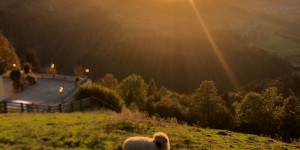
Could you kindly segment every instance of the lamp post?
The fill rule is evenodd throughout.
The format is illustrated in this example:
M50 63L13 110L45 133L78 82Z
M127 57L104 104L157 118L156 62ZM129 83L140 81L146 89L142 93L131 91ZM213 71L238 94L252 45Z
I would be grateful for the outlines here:
M89 68L85 69L86 74L86 78L88 78L88 73L91 71L88 69Z
M63 87L61 85L59 89L59 90L61 97L61 103L63 103L63 94L62 96L63 91Z

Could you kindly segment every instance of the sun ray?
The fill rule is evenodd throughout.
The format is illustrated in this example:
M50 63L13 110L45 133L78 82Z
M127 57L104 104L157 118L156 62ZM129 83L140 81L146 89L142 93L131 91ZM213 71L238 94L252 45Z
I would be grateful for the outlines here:
M189 0L192 7L202 28L210 43L212 47L214 52L219 60L227 75L234 86L236 89L239 85L239 84L236 77L234 73L228 64L220 51L220 50L215 41L213 37L207 27L195 4L194 1L195 0Z

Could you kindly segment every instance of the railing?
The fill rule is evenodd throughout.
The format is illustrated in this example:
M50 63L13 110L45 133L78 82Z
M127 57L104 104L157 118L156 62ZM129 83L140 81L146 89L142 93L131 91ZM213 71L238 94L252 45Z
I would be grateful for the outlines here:
M76 77L64 75L50 74L33 74L39 79L51 79L62 80L66 81L75 82L76 78ZM6 71L8 72L4 74L3 77L9 77L9 75L10 71ZM80 81L83 81L87 78L80 78Z
M20 113L26 112L30 113L31 112L39 112L56 113L54 112L67 113L77 111L82 111L90 108L97 107L107 108L115 111L119 112L119 110L110 104L102 100L95 97L91 97L80 100L74 101L66 104L61 104L53 106L47 106L30 104L18 103L7 102L5 101L0 102L0 113L11 113L22 112Z

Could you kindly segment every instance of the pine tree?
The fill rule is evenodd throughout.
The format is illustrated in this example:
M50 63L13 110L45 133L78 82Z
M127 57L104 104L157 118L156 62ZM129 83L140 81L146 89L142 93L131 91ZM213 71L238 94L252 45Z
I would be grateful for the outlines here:
M33 71L37 72L40 71L40 63L38 58L34 50L32 49L28 49L25 54L25 62L26 62L30 64L31 64Z
M231 115L229 109L225 107L224 103L218 95L217 89L214 82L212 81L203 81L200 86L195 92L193 95L192 106L192 114L196 116L193 117L197 117L201 126L207 127L224 128L224 127L229 125L230 123L225 121L227 120L227 121L231 120Z
M156 84L154 80L155 79L151 79L149 82L148 93L147 91L147 96L155 95L157 93L157 89Z

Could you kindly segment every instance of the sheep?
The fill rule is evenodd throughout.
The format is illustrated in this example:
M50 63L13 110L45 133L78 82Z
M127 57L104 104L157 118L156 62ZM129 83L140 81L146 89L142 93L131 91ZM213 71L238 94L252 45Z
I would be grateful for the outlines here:
M168 136L164 133L160 132L154 134L153 138L141 137L133 137L126 139L124 143L123 144L123 150L170 150L170 145Z

